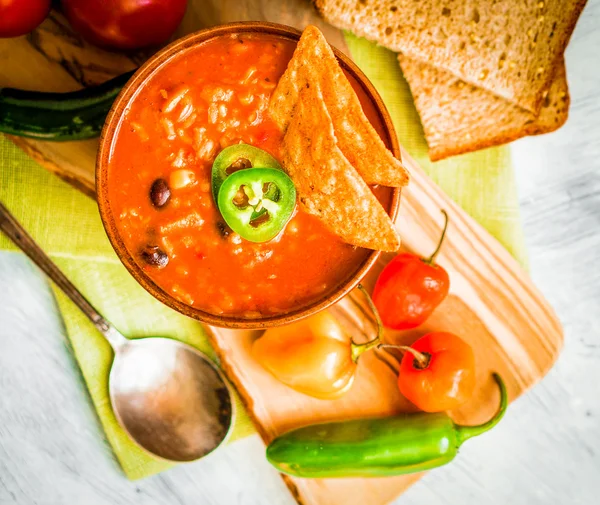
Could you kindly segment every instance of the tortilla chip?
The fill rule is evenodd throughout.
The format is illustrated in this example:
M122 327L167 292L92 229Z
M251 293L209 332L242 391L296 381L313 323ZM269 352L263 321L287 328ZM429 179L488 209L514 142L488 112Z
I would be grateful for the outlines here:
M350 83L344 74L331 48L318 28L309 25L304 31L286 71L280 80L272 96L269 109L272 117L284 131L287 128L299 97L299 92L308 84L319 87L322 92L326 108L333 122L333 127L338 140L339 148L350 163L360 174L367 184L397 187L405 186L410 178L402 165L386 147L364 113L359 100Z
M317 217L334 233L348 243L365 248L387 251L397 251L400 245L400 239L389 216L360 175L349 162L338 147L331 118L325 106L322 92L315 86L310 86L299 93L294 116L289 124L283 140L284 152L282 163L295 184L300 201L306 212Z

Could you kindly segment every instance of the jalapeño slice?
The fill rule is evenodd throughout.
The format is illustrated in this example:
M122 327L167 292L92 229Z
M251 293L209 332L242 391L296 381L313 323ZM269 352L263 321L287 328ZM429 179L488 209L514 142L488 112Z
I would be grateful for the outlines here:
M227 177L221 185L217 200L219 209L226 223L243 238L252 242L266 242L276 237L283 229L293 214L296 203L296 190L292 181L283 171L271 168L250 168L237 171Z
M256 168L272 168L281 170L281 166L275 158L265 151L247 144L236 144L223 149L216 158L212 167L212 189L215 202L217 202L220 188L224 180L230 175L236 171L241 169Z

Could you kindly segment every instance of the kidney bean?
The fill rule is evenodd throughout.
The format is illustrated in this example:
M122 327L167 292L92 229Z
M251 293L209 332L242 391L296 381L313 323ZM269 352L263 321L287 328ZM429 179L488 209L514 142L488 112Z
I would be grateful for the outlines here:
M150 198L153 205L157 208L161 208L168 203L171 193L168 183L165 179L160 178L155 180L151 187L150 192Z
M159 268L163 268L168 265L169 259L168 255L157 246L151 245L147 245L141 252L140 254L142 258L148 265Z

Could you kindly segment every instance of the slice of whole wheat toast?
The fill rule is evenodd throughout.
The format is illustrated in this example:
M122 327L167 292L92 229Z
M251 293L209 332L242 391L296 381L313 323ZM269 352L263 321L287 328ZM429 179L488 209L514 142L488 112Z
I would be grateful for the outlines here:
M422 123L429 148L429 156L432 161L513 141L524 136L546 133L559 128L568 118L569 97L564 60L560 62L555 77L545 95L542 108L537 116L485 90L466 83L450 73L435 68L427 64L399 55L399 60L403 73L409 84Z
M360 174L367 184L397 187L405 186L409 180L408 173L402 165L386 147L364 113L359 100L352 86L344 74L332 50L320 30L314 26L308 26L304 31L293 55L271 98L269 109L272 118L285 130L293 115L301 90L311 85L319 87L328 113L331 117L339 148L350 163Z
M352 31L409 57L449 71L467 82L496 94L536 114L542 106L545 91L549 88L551 80L586 0L477 0L467 2L463 0L314 0L317 8L326 20L338 27Z

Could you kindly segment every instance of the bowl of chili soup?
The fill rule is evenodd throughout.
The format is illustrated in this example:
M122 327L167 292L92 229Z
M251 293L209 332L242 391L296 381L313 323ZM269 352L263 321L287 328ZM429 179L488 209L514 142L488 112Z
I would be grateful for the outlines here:
M215 201L211 186L211 170L216 157L226 148L240 144L255 146L279 161L283 134L268 114L269 100L293 53L301 32L286 26L256 21L223 25L191 34L169 45L142 66L123 89L112 108L103 131L97 160L96 177L100 214L111 244L127 269L148 292L173 309L208 324L234 328L263 328L292 322L327 308L354 289L375 262L380 252L350 246L329 231L321 222L297 206L283 230L273 239L263 243L246 240L228 226ZM355 64L340 51L333 51L359 98L365 114L391 152L398 158L399 148L391 119L377 92ZM379 186L371 188L392 219L396 216L401 190ZM246 169L248 160L241 158L232 169Z

